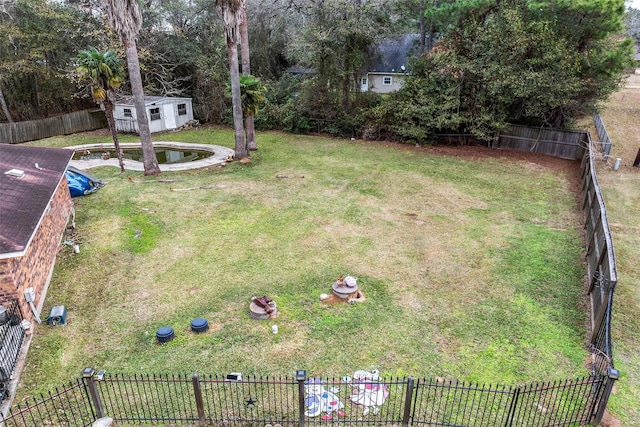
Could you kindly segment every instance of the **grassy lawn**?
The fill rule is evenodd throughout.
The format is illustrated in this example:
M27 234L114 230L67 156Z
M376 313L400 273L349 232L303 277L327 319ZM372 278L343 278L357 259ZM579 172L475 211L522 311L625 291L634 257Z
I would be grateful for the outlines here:
M601 114L614 144L609 163L598 162L598 178L602 187L614 241L619 273L619 282L615 292L612 329L614 348L614 361L622 376L610 401L609 407L614 416L621 420L622 426L640 426L640 355L638 348L640 341L640 296L638 292L640 285L640 267L637 261L640 254L640 185L640 170L632 165L640 145L640 89L630 87L613 95ZM630 76L629 85L640 85L640 76ZM613 166L616 158L621 158L620 170L614 171Z
M78 375L86 365L117 372L288 375L301 368L313 375L343 376L359 369L378 369L384 376L440 376L472 381L511 384L579 377L589 373L584 369L586 331L583 295L582 216L575 191L577 163L557 161L552 168L530 156L512 157L494 150L488 157L482 147L444 150L395 146L309 136L261 133L252 162L162 175L163 183L134 171L121 175L116 167L91 170L109 183L95 194L76 199L78 255L65 246L60 251L43 312L45 316L53 305L66 305L69 322L65 327L39 326L22 379L21 396L48 389ZM331 305L318 301L340 274L356 276L367 301L361 303ZM153 139L233 145L233 134L226 129L209 128L157 136ZM276 301L281 315L273 321L252 321L248 314L249 298L266 294ZM110 141L108 136L86 134L38 141L35 145L59 146ZM174 327L177 338L164 345L156 344L155 331L164 324ZM194 317L205 317L212 328L202 335L187 330ZM279 334L270 333L273 323L279 324Z

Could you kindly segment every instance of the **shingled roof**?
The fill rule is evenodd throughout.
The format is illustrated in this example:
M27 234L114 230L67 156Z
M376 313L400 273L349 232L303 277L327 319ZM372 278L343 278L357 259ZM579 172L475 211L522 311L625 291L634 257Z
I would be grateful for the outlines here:
M59 184L64 177L64 173L73 155L73 150L7 144L0 142L0 259L23 256ZM20 170L25 174L20 177L15 175L20 175ZM6 173L11 170L18 170L13 173Z

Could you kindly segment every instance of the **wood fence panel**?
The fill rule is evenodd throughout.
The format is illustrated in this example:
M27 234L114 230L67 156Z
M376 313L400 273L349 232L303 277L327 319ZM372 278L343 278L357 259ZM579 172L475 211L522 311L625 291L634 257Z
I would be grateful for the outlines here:
M587 278L589 282L588 287L589 298L591 303L591 334L590 343L593 348L598 350L612 366L613 360L611 345L610 326L612 308L611 305L613 293L618 280L618 276L614 248L603 197L596 176L594 162L594 155L590 138L587 133L587 138L589 149L582 162L582 175L583 207L585 215Z
M533 152L573 160L581 159L584 157L586 142L585 132L581 131L564 131L552 129L530 127L519 125L511 125L508 129L500 133L498 137L492 144L493 148Z
M612 141L609 135L603 120L601 116L596 113L593 117L597 133L600 140L600 144L601 150L604 155L606 161L610 155L612 147Z
M37 120L11 123L4 123L0 124L0 143L9 143L13 144L37 140L59 135L67 135L75 133L103 128L107 126L106 118L101 110L83 110L55 117Z

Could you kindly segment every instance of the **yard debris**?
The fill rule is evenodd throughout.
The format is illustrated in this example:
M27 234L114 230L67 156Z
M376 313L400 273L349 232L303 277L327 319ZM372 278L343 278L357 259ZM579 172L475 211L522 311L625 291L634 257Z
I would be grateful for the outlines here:
M185 130L194 129L200 127L200 123L197 119L192 119L187 122L179 128L175 129L174 132L177 132Z
M305 176L304 175L296 176L291 176L278 174L274 177L280 179L297 178L305 178Z
M205 185L197 187L182 188L178 188L170 187L170 191L188 191L200 189L213 189L226 188L226 184L212 184L208 185Z
M167 183L179 182L182 180L174 179L164 179L148 180L144 180L134 179L128 176L128 180L133 183L152 183L156 182Z

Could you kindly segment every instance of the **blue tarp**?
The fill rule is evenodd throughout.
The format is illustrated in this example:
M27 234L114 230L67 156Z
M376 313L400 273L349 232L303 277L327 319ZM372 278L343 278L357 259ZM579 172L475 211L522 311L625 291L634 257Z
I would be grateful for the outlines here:
M67 180L68 186L70 191L71 197L77 197L93 193L105 185L103 181L92 175L71 166L69 166L65 172L65 176Z

